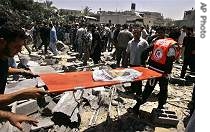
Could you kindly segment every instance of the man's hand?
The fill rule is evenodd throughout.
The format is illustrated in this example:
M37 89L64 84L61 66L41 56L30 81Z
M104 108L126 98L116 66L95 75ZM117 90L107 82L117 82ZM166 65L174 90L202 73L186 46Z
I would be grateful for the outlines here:
M21 70L21 75L27 76L30 77L36 77L39 76L34 74L29 70Z
M23 99L37 98L41 96L42 96L47 93L46 91L39 89L35 87L31 87L33 88L28 88L18 91L18 100Z
M8 73L11 74L20 74L26 76L32 77L36 77L39 75L34 75L30 70L26 70L22 69L9 67Z
M13 113L9 113L8 120L12 125L16 127L22 131L23 127L22 129L21 123L24 122L26 122L32 125L37 126L38 121L30 117L29 117L26 115L17 114Z

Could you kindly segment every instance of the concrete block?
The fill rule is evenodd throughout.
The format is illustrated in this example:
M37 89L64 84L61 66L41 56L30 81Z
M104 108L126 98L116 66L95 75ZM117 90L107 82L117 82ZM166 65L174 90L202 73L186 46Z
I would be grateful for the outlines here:
M175 112L163 109L155 109L155 107L152 111L152 114L154 123L155 123L163 125L168 125L176 127L179 121L177 117Z
M16 113L20 114L24 114L28 115L36 112L37 110L38 112L38 105L36 100L30 100L21 104L17 105L16 109Z

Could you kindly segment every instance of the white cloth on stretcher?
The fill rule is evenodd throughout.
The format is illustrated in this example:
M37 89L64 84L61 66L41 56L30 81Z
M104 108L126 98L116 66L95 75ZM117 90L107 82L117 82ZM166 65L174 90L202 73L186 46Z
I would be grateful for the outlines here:
M116 70L103 70L105 69L99 70L94 70L93 73L93 77L94 81L113 81L128 82L132 81L142 75L142 72L137 71L137 70L126 68L127 69L118 70L120 69Z

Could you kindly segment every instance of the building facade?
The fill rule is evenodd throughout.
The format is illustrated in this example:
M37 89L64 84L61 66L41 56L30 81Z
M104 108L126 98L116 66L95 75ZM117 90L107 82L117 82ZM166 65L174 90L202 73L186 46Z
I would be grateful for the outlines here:
M145 12L140 12L140 13L143 17L144 26L145 25L150 27L153 26L164 26L164 20L162 15L160 14L162 13L157 12L153 12L143 11Z
M101 11L97 13L101 14L100 15L100 23L107 24L105 23L118 24L143 24L143 18L135 12L131 11L118 12L114 12L108 11L109 12Z
M174 25L181 27L184 26L195 27L195 9L191 8L193 9L186 11L184 11L184 15L183 20L180 20L174 21Z

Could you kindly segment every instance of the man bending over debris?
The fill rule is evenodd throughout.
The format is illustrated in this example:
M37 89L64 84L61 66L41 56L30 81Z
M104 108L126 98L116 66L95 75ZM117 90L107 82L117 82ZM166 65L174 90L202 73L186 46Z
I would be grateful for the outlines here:
M24 70L16 69L9 69L8 64L8 58L10 57L14 57L14 55L21 51L22 46L24 45L24 41L26 37L24 32L18 25L7 22L6 22L2 24L2 23L1 19L0 30L0 105L3 106L13 102L14 101L24 99L35 98L39 96L44 94L45 92L34 87L35 88L27 88L23 90L9 94L7 94L3 95L5 88L5 87L7 80L8 71L10 70L14 73L20 72L21 73L27 73L25 72L31 73L29 72ZM0 110L0 118L3 118L9 120L11 124L15 126L21 130L22 128L20 124L22 122L27 122L34 125L37 121L25 115L21 115L10 112L8 112Z
M24 44L24 40L26 39L25 32L19 27L17 27L17 25L6 23L2 25L0 25L0 94L3 94L5 89L8 74L18 74L33 75L31 72L23 69L12 68L8 66L8 58L10 57L14 57L17 53L21 51L21 49Z

